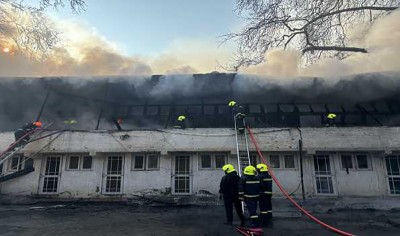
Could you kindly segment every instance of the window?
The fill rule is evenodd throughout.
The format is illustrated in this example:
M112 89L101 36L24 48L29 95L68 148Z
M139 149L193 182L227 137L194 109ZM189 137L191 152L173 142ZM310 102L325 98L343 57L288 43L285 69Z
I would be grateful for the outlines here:
M4 163L0 164L0 177L2 175L3 171L3 164Z
M357 164L357 168L360 169L369 169L368 159L366 154L360 154L356 155Z
M202 154L201 157L201 168L204 169L208 169L212 168L211 163L211 155L209 154Z
M92 156L86 155L70 155L67 160L67 170L91 170L92 168L92 164L93 160Z
M284 155L285 167L285 168L290 169L294 169L295 167L294 155Z
M355 170L370 170L371 168L370 162L367 154L341 154L341 168L347 171L347 173L349 173L349 169Z
M159 169L159 155L157 154L149 154L147 157L147 169Z
M131 170L159 170L160 167L159 164L160 155L156 153L146 154L148 153L135 153L137 154L132 154L132 159Z
M68 169L71 170L78 170L79 168L79 161L80 157L78 156L70 156L69 160L69 164Z
M133 158L133 168L131 169L136 170L143 170L144 168L144 155L135 155L131 158Z
M391 156L386 156L386 165L388 177L389 189L390 194L399 194L400 196L400 155L389 155Z
M199 164L199 169L219 170L226 164L226 154L222 153L213 153L215 154L209 153L202 153L204 154L199 154L200 163Z
M215 168L218 169L222 168L225 164L225 155L223 154L216 154L215 157Z
M270 155L270 164L272 168L280 168L280 160L279 155Z
M83 169L87 170L92 168L92 156L83 156L83 160L82 169Z
M352 169L353 167L352 155L350 154L342 154L341 157L342 168L347 169Z
M9 170L12 171L17 171L21 170L23 166L24 158L23 156L13 156L9 162L10 163L9 166Z

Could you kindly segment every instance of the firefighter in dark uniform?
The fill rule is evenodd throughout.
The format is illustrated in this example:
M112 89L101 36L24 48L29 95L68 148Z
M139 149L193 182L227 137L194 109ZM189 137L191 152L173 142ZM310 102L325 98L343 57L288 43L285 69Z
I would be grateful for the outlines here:
M245 203L249 212L251 223L251 227L255 228L259 228L259 223L257 211L258 200L260 195L260 182L256 175L256 168L253 166L246 166L243 172L243 175L240 180L239 185L239 197L244 200Z
M15 145L16 147L21 146L27 143L30 139L29 135L26 135L35 129L40 128L42 125L43 124L39 121L31 123L27 123L23 126L18 129L14 132L15 140L16 141L20 141Z
M241 201L239 200L238 191L238 187L240 178L234 168L232 164L227 164L222 167L222 169L225 173L225 176L222 177L220 184L220 189L219 191L221 200L223 197L227 220L225 224L232 225L233 219L233 206L235 206L236 212L240 220L240 225L244 227L245 220L242 209Z
M272 179L268 171L268 166L265 164L259 164L256 166L259 174L257 176L260 182L260 197L259 201L260 213L260 222L262 226L266 226L271 224L272 218L272 206L271 202L272 194Z
M233 100L228 103L229 108L230 106L235 119L236 125L237 128L240 133L243 133L245 128L244 121L246 114L245 116L244 107L242 106L240 106Z
M185 124L186 116L182 115L180 115L180 117L179 115L177 119L178 125L178 127L182 128L180 129L185 129L186 127L186 122Z

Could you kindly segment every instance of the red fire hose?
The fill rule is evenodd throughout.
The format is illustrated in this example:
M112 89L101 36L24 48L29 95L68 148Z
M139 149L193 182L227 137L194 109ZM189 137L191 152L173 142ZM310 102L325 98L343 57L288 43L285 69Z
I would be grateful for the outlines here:
M334 227L323 222L309 213L309 212L299 205L284 189L274 174L272 170L267 163L259 148L255 138L254 135L249 127L247 127L248 131L249 131L250 137L255 146L256 150L262 161L265 164L269 167L269 172L272 178L281 191L286 197L289 200L303 213L309 217L311 219L321 225L338 234L348 236L353 236L353 234L343 231L340 230Z

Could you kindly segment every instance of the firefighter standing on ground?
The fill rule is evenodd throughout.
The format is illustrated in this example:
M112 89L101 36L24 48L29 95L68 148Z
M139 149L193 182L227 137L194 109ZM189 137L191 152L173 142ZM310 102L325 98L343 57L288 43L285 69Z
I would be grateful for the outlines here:
M244 200L245 203L249 212L252 227L257 228L259 227L258 215L257 212L257 207L260 194L260 182L256 175L256 168L253 166L246 166L243 172L243 175L240 180L239 185L239 198Z
M220 184L220 189L219 191L221 200L223 197L226 214L227 221L225 224L231 225L233 221L233 205L235 208L238 216L241 222L240 225L244 227L245 220L242 209L241 202L238 195L238 187L240 178L234 168L232 164L227 164L222 167L222 169L225 173L225 176L222 177Z
M260 182L260 197L259 201L260 213L260 222L262 226L265 226L270 224L272 220L272 206L271 202L272 194L272 179L268 171L268 166L265 164L259 164L256 166L259 174L257 176Z

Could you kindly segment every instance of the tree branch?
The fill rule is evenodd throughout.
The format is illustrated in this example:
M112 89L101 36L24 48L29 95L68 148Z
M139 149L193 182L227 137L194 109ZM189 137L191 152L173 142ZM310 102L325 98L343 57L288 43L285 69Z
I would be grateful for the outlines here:
M367 50L363 48L352 47L348 47L330 46L311 46L303 49L302 52L304 55L306 52L313 51L338 51L349 52L353 52L368 53L368 51Z

